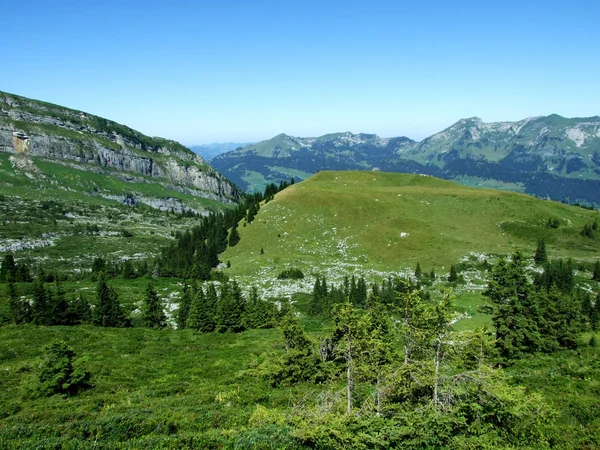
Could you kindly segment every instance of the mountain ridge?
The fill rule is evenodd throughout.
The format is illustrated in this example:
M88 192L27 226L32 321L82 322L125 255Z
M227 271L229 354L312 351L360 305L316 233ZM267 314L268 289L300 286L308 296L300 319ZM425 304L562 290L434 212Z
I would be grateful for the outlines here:
M600 185L600 116L567 118L556 114L546 116L535 116L517 121L485 122L477 117L461 119L445 129L418 142L404 136L383 138L373 134L333 133L317 137L303 138L281 134L271 139L218 156L211 161L215 167L243 188L261 190L264 184L292 177L303 179L319 170L341 170L374 169L398 172L422 173L476 185L505 188L557 200L579 201L600 204L600 195L585 193L597 189Z
M84 112L0 91L0 152L12 154L11 164L32 169L36 166L30 158L43 158L79 169L100 172L116 171L122 179L139 179L146 177L173 190L224 203L236 203L242 195L239 189L209 165L203 158L177 142L161 138L147 136L124 125Z

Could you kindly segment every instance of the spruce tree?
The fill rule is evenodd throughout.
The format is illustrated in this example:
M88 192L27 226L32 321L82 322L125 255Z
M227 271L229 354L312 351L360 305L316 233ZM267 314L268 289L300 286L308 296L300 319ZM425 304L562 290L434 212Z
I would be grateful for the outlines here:
M454 265L450 265L450 270L448 278L448 282L454 282L458 281L458 275L456 269Z
M96 290L96 306L93 312L93 324L105 327L121 327L126 325L127 323L124 313L119 302L118 296L115 290L111 288L107 285L106 278L103 271L98 274L98 282Z
M182 329L186 328L186 324L190 311L191 304L192 300L191 293L191 288L186 284L184 287L183 294L182 298L179 304L177 315L177 328Z
M167 318L165 314L161 300L151 284L147 286L146 294L142 310L142 322L146 327L157 328L165 328L167 325Z
M244 302L238 284L234 282L230 284L226 283L222 284L222 291L217 308L216 323L216 327L217 331L222 332L230 331L235 332L239 332L244 330L243 318L244 312Z
M56 293L54 297L51 302L51 309L52 325L71 325L69 314L69 304L65 298L65 294L59 281L57 279L56 283Z
M192 299L190 310L190 312L187 323L187 327L194 329L200 332L212 332L215 328L215 312L214 307L209 304L202 288L200 288L196 291L196 295Z
M594 266L592 278L592 280L599 281L600 281L600 260L597 260Z
M547 262L547 254L545 245L545 241L541 238L538 242L536 250L534 256L534 260L536 264L542 264L546 262Z
M0 268L0 282L6 282L10 280L17 281L17 267L15 263L13 255L9 253L5 255Z
M252 287L246 306L244 316L244 323L247 328L268 328L273 327L276 313L275 305L259 298L257 287Z
M52 325L52 299L51 292L47 289L41 276L39 273L38 276L34 283L34 287L32 307L31 306L33 323L40 325Z
M31 319L31 313L29 303L26 301L21 301L18 294L16 285L9 279L7 289L8 289L9 305L13 321L16 324L21 324L29 322Z
M416 268L414 274L417 279L420 279L422 276L422 270L419 262L417 262Z
M122 275L124 279L132 279L136 278L136 274L133 268L132 264L130 260L125 260L122 267Z
M600 329L600 295L599 293L596 297L593 308L590 315L590 321L592 330L596 331Z
M231 229L228 239L228 244L230 247L234 247L240 240L240 236L238 231L237 228L237 222Z
M86 299L80 295L74 297L69 304L69 312L68 312L70 323L74 325L90 323L92 314L90 305Z

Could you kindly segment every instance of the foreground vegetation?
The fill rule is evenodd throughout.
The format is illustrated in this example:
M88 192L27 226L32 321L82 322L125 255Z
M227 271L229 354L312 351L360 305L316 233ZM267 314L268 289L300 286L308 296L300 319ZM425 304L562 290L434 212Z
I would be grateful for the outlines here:
M0 432L3 447L72 447L171 448L182 447L291 448L308 446L322 448L487 448L594 448L600 444L598 337L592 335L600 324L599 301L577 288L571 265L558 261L546 263L534 282L526 281L529 269L518 252L507 261L500 260L491 270L485 293L495 327L465 331L453 330L456 315L450 294L435 298L427 288L431 275L392 280L367 288L362 278L329 287L324 279L317 278L312 295L284 308L266 307L267 322L249 322L257 299L239 297L234 286L223 285L215 307L207 309L212 284L187 292L193 298L181 330L165 329L163 309L155 310L157 293L148 287L137 328L109 328L86 325L60 326L6 325L0 329L2 381ZM101 306L104 280L102 273L97 282L96 313ZM222 320L235 318L238 311L242 326L225 327ZM68 372L59 386L47 375ZM542 299L545 309L529 306ZM503 331L509 322L523 324ZM214 319L212 327L206 328L206 317ZM278 324L278 329L256 329ZM53 358L66 363L51 365Z
M137 260L111 257L99 239L94 254L75 272L68 263L58 265L50 252L45 260L22 256L22 251L4 253L0 276L0 447L13 448L492 448L595 448L600 446L598 331L600 324L600 263L596 259L597 212L503 193L477 192L438 180L376 173L375 197L356 197L357 188L371 179L358 172L339 185L272 186L263 194L249 197L237 207L203 217L168 212L164 216L190 226L174 232L158 250ZM425 226L426 213L417 206L435 198L455 229L455 240L438 240L431 224L428 236L412 229L403 238L415 237L400 256L380 244L390 219ZM55 201L24 222L38 231L52 221L77 226ZM357 210L367 209L367 218L382 213L374 204L410 197L402 208L391 208L380 222L365 219ZM293 204L322 212L301 222L296 215L273 216L274 212ZM491 201L478 231L457 220L467 210L471 215ZM504 257L516 242L524 243L526 251ZM94 223L80 224L80 233L99 233ZM357 236L349 232L360 225L370 229ZM265 290L265 281L282 290ZM465 254L464 248L489 251ZM337 219L347 224L337 229ZM558 258L573 254L579 259Z

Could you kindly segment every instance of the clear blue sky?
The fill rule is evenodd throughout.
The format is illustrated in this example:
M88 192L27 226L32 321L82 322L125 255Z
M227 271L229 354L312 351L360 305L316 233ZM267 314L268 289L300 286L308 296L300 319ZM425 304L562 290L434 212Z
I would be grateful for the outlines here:
M2 18L0 90L60 104L115 120L150 135L168 137L189 145L225 141L253 141L266 139L282 132L300 136L314 136L337 131L368 132L387 137L403 135L419 140L465 117L477 116L486 121L513 120L554 113L569 117L600 115L600 1L510 1L309 1L176 1L38 1L22 0L3 3Z

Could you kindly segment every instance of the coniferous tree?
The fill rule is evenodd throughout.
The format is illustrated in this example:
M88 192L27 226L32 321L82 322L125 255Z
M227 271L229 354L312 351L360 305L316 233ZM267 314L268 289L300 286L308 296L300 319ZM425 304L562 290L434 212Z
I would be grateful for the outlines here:
M50 291L46 287L43 280L43 274L38 272L38 276L34 283L33 300L31 310L33 323L40 325L51 325L53 320L52 313L52 296Z
M231 229L228 239L228 245L231 247L235 246L240 240L240 236L238 231L237 228L237 222Z
M540 264L547 262L547 254L545 245L545 241L541 238L538 242L536 250L534 255L534 259L535 263Z
M15 263L13 255L9 253L4 256L0 270L0 282L6 282L10 280L17 281L17 267Z
M7 287L9 300L9 305L14 324L21 324L29 322L31 319L31 313L29 303L20 299L18 293L16 286L9 278Z
M122 327L126 325L127 321L125 315L119 302L118 296L115 290L108 286L104 272L100 272L98 275L98 281L96 291L96 306L93 311L93 324L105 327Z
M244 323L247 328L269 328L274 326L274 324L276 313L276 309L273 304L259 298L257 287L252 287L245 309L244 319Z
M142 310L142 322L146 327L157 328L165 328L167 325L167 318L165 314L161 300L151 284L147 286L146 294Z
M458 281L458 275L456 269L454 265L450 265L450 270L448 278L448 282L454 282Z
M271 378L274 385L289 384L305 381L319 381L320 377L320 360L318 356L312 352L312 343L304 332L298 319L291 311L283 316L279 325L284 337L286 352L278 365L277 369L271 373Z
M509 358L518 356L523 352L541 350L541 344L538 324L528 310L534 310L537 308L530 308L532 287L529 282L525 270L525 262L520 252L516 252L512 257L511 261L501 260L494 266L484 294L492 301L494 308L492 320L496 330L496 345L502 356Z
M600 329L600 295L599 293L596 297L590 317L590 322L592 330L597 331Z
M313 295L311 301L309 305L309 314L313 316L320 316L327 313L328 307L328 290L326 281L325 277L321 277L317 274L315 281L313 289Z
M206 288L205 299L208 310L212 312L213 318L216 313L218 302L218 296L216 288L214 283L208 283Z
M132 264L130 260L125 260L122 267L122 275L124 279L133 279L137 276L135 272Z
M69 318L70 323L74 325L89 323L91 322L91 308L89 302L85 298L80 295L74 297L69 304L69 308L68 312Z
M216 318L216 331L223 332L229 331L234 332L239 332L244 330L243 318L244 312L244 301L242 297L240 289L236 282L230 283L226 283L222 284L221 296L218 303Z
M56 287L56 292L54 297L51 301L51 315L52 319L51 323L54 325L70 325L71 321L69 315L69 304L65 298L65 294L60 283L57 278L55 283Z
M186 323L188 319L189 314L192 301L191 293L191 289L186 283L184 286L182 299L179 304L177 315L177 328L182 329L186 328Z
M600 260L597 260L594 266L592 277L592 279L596 281L600 281Z
M205 296L203 289L199 288L193 298L188 319L187 326L200 332L211 332L215 330L215 313L216 315L215 307L209 303L207 296Z
M417 279L420 279L422 276L422 270L419 262L417 262L416 268L414 274Z

